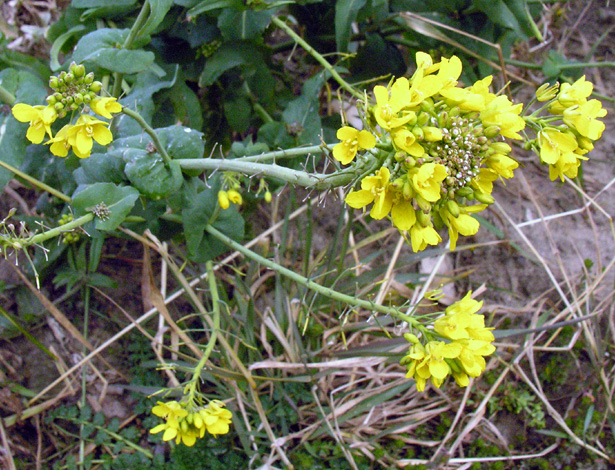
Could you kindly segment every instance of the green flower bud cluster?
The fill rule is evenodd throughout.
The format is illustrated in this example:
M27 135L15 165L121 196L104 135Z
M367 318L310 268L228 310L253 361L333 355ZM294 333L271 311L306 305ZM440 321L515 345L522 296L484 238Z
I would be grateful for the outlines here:
M211 42L203 45L202 45L200 49L200 53L204 56L202 57L208 58L211 56L218 50L222 43L220 40L215 40Z
M79 233L74 232L66 232L62 234L62 243L67 244L65 245L73 244L79 241L80 237ZM74 220L72 214L63 214L58 222L60 226L66 225Z
M46 99L47 103L55 109L59 118L63 118L70 112L78 110L81 107L85 106L97 97L98 92L102 89L102 83L94 80L94 76L93 72L87 73L83 65L72 62L69 67L69 72L63 71L58 75L50 77L49 82L50 89L54 90L52 94L48 95Z

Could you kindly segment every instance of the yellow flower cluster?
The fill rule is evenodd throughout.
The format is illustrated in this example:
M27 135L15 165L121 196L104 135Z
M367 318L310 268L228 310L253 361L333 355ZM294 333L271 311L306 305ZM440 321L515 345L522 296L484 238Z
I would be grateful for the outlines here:
M51 153L57 156L66 157L70 148L78 158L86 158L90 156L94 140L102 145L108 145L112 140L112 134L108 127L109 123L82 112L86 106L103 118L112 119L112 113L121 113L122 107L115 98L107 97L100 97L96 94L101 90L102 84L93 80L93 74L85 74L84 66L73 63L69 66L70 72L63 72L58 76L52 76L49 83L51 88L56 91L47 97L48 106L32 106L21 102L12 107L12 115L20 122L28 122L29 126L26 136L29 141L35 144L41 144L46 134L50 139L45 143L50 146ZM74 124L65 124L54 136L51 127L55 121L77 111L79 116Z
M584 155L593 149L593 142L601 138L606 125L597 119L606 116L607 112L602 106L601 102L595 99L587 100L593 90L593 84L585 80L584 76L572 84L564 83L559 88L558 84L550 86L544 85L537 90L536 94L538 101L548 101L547 106L550 113L559 117L564 123L560 126L555 126L551 120L543 121L537 120L536 124L539 128L535 146L542 162L549 165L549 173L551 181L559 178L563 181L565 176L572 178L577 176L579 167L582 161L588 159Z
M360 209L372 204L370 215L376 219L391 218L393 224L402 232L408 232L413 250L417 252L442 241L436 229L447 226L452 250L455 249L459 234L466 236L476 234L480 224L470 214L483 210L494 201L491 195L494 181L500 178L511 178L518 163L510 157L511 147L504 142L504 138L521 139L519 132L525 128L521 104L514 104L505 96L498 96L490 91L491 75L467 88L458 87L458 79L462 71L461 61L455 56L437 63L427 54L419 52L416 57L417 69L411 78L398 78L388 87L374 86L375 105L371 106L367 131L345 126L338 130L337 137L342 141L333 148L333 157L347 165L358 155L364 160L377 159L380 167L374 174L368 174L361 179L361 189L350 191L345 200L350 207Z
M486 364L484 357L493 353L496 349L492 344L494 337L490 328L486 328L484 324L484 316L476 313L482 308L482 303L472 299L470 291L463 299L446 308L445 315L437 319L434 324L434 331L441 338L437 339L431 339L424 344L413 334L406 334L405 337L411 344L407 355L402 359L401 364L406 366L408 371L406 377L415 379L417 391L423 391L429 379L435 387L439 388L448 375L452 375L459 386L464 387L469 384L469 377L477 377L485 370Z
M165 422L151 429L150 433L154 434L165 431L162 437L164 441L176 440L176 444L182 443L187 446L193 446L198 438L202 438L207 432L215 437L229 432L232 417L232 413L226 409L224 403L218 400L213 400L205 407L197 407L189 406L184 402L171 401L164 403L159 401L152 409L152 414L164 418Z

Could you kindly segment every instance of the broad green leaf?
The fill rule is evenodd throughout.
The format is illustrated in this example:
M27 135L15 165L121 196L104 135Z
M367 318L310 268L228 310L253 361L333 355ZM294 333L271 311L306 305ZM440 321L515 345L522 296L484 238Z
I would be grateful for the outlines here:
M150 35L158 27L172 6L173 4L173 0L149 0L150 8L150 14L146 22L139 31L139 36Z
M258 141L266 143L271 148L291 148L294 144L294 140L288 133L285 125L280 122L274 121L264 124L258 131Z
M225 72L237 66L262 62L263 58L260 50L254 43L241 41L225 42L206 62L203 72L199 80L199 85L202 87L211 85Z
M174 193L180 189L183 182L183 178L180 166L177 162L173 161L166 165L161 156L157 153L151 153L146 150L136 148L132 148L123 153L123 157L126 161L125 172L126 175L134 187L138 189L140 193L152 199L162 199Z
M527 39L532 36L534 31L531 26L532 21L527 10L525 0L507 0L507 3L503 0L473 0L474 6L485 13L488 17L490 21L506 28L513 30L518 35L519 39ZM511 9L508 4L517 3L516 14Z
M403 57L399 49L396 45L385 40L380 34L374 33L367 33L364 43L361 46L351 64L351 69L353 76L353 81L357 82L376 77L380 77L388 75L400 77L405 73L406 67Z
M319 113L319 102L318 95L324 81L324 75L320 74L305 82L301 96L290 102L284 111L282 117L287 126L288 133L296 139L297 145L307 144L312 145L319 143L319 136L321 128L321 121Z
M182 210L182 217L189 256L194 262L204 262L228 251L228 247L204 231L205 227L210 221L212 215L219 205L217 195L219 188L219 177L214 181L208 181L211 187L197 194L188 195L189 205ZM232 204L227 210L221 210L212 226L237 241L242 241L244 234L244 221L242 217L237 211L236 206Z
M101 203L105 204L109 211L109 217L105 220L95 218L95 228L102 231L111 231L116 229L130 212L139 196L139 192L136 189L129 186L117 186L112 183L96 183L86 187L78 193L72 197L72 205L78 218L90 212L94 207Z
M228 41L253 39L265 30L269 24L273 15L273 10L267 10L260 11L250 10L238 10L226 7L218 17L218 26L224 38Z
M0 112L0 159L14 167L19 168L25 160L26 150L30 143L26 138L26 134L29 124L16 121L7 105ZM21 102L33 105L42 104L47 93L44 84L34 75L28 72L11 69L6 69L0 72L0 86L4 87L7 91L15 96L17 102ZM13 173L0 166L0 192L7 182L13 178Z
M80 24L71 28L67 31L57 37L54 41L51 48L50 53L50 66L52 71L57 71L61 68L61 64L59 62L59 55L62 49L68 40L78 33L87 29L85 25Z
M352 22L355 22L359 11L365 4L367 0L338 0L335 4L335 30L337 50L340 52L347 52L351 33Z
M171 118L173 123L178 121L190 128L195 129L201 129L203 126L203 118L199 98L193 90L182 80L177 80L173 87L165 91L160 93L159 101L168 100L173 109Z
M171 87L176 83L179 67L175 66L172 73L168 73L168 80L163 81L155 74L151 72L144 72L137 75L137 82L133 87L130 93L119 101L120 103L139 113L147 123L151 125L152 117L155 110L153 95L160 90ZM129 116L122 114L114 118L117 130L114 134L116 138L120 138L128 136L139 135L142 133L142 129L138 123Z
M121 48L129 33L129 29L117 29L103 28L87 34L79 40L73 54L73 60L79 63L90 62L110 71L126 74L131 74L141 72L150 68L154 61L154 54L150 51L126 49Z
M88 158L81 161L81 169L86 180L90 184L97 182L111 182L117 184L124 183L126 180L124 173L125 162L115 154L109 152L107 153L94 153Z
M233 94L225 100L223 105L224 107L225 116L230 126L236 131L243 134L249 126L252 113L252 105L248 98L239 94Z

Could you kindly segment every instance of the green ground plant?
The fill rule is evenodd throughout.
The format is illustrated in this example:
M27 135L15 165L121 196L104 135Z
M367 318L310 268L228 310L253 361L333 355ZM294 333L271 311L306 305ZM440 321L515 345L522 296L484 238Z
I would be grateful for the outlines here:
M471 465L475 468L511 468L511 461L532 459L538 469L544 456L558 449L555 460L565 468L571 455L584 462L613 460L613 434L612 373L601 358L612 349L597 323L605 301L590 293L572 301L555 282L562 304L533 316L531 325L505 325L475 297L486 290L477 286L447 301L442 286L412 270L425 260L459 251L464 239L492 227L482 212L498 206L496 186L514 180L520 165L513 148L524 149L544 172L544 184L568 183L583 192L583 172L604 132L607 112L580 64L553 50L540 67L544 80L529 81L508 58L519 42L544 39L537 22L545 2L464 0L400 1L72 0L48 27L49 55L41 60L14 51L2 37L0 59L0 188L14 179L31 189L35 215L10 210L0 221L0 247L6 259L22 259L18 274L32 295L77 342L76 361L65 363L57 351L46 351L62 374L31 394L27 407L3 420L2 429L51 409L43 420L56 452L35 459L53 469L153 469L236 468L375 468ZM540 384L560 381L561 356L530 356L532 377L518 364L544 336L547 352L555 339L580 362L585 361L598 378L587 385L604 400L583 399L576 413L554 407ZM484 414L522 416L525 430L543 438L543 454L516 442L529 457L510 452L510 445L486 432L458 451ZM124 422L104 414L108 382L101 369L114 373L133 412ZM29 335L41 315L3 311L4 333ZM140 265L139 282L146 313L139 316L133 299L131 263ZM323 235L322 206L337 198L344 202L337 215L326 214L331 230ZM104 383L96 410L92 402L92 376ZM263 210L272 213L272 231L262 228ZM49 397L53 394L76 399L59 407ZM9 458L8 468L28 468L29 462ZM115 347L120 366L100 352ZM378 242L391 235L399 239L395 249ZM529 99L520 94L521 83L535 86ZM50 288L63 312L41 293ZM462 415L467 405L474 411L467 421ZM587 359L574 351L581 343Z

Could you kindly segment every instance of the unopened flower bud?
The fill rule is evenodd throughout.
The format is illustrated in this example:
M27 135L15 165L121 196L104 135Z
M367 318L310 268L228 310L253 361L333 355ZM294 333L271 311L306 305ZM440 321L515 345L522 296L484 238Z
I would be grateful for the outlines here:
M474 191L474 196L476 199L478 201L485 204L492 204L496 201L495 200L491 195L487 194L478 191Z
M417 220L423 227L427 227L431 225L431 218L430 213L427 213L421 210L422 211L416 211L416 216Z
M410 333L406 333L402 336L404 336L404 339L410 343L415 344L419 344L420 341L416 335Z
M270 191L266 191L264 195L264 198L265 202L270 203L271 203L272 199L272 195Z
M90 91L97 93L102 89L102 83L99 81L95 81L91 83L89 87Z
M218 200L219 204L222 209L228 209L230 205L230 203L228 195L226 191L219 191L218 194Z
M446 207L450 214L454 216L455 218L459 217L460 213L460 210L458 205L454 200L450 200L446 202Z
M64 82L68 84L72 83L74 81L75 77L72 73L67 73L65 77L64 78Z
M95 77L93 72L91 72L84 76L84 84L88 85L94 82L94 77Z
M442 140L443 136L441 129L440 129L436 127L428 126L424 126L423 129L424 135L424 139L430 142L438 141Z
M60 102L56 102L54 105L55 110L58 111L58 112L63 110L64 109L64 105Z
M55 105L57 101L57 99L52 95L48 96L47 95L46 102L50 105Z
M51 76L49 80L49 84L50 88L54 89L54 90L58 88L59 84L58 79L56 76Z
M77 64L72 71L75 76L78 77L84 77L85 73L85 66L82 64Z
M420 105L421 109L424 111L428 113L433 113L434 111L434 106L433 99L431 98L426 98Z
M485 129L484 131L484 135L489 138L493 138L499 135L501 128L498 126L493 125L495 126L490 126Z
M413 127L411 131L416 137L416 139L420 141L423 140L424 136L424 132L422 127L416 126L414 127Z
M442 128L446 127L450 124L449 120L449 116L447 112L445 111L441 113L440 113L438 117L438 124L440 128Z
M406 158L407 154L406 153L402 151L399 151L395 153L394 157L397 162L401 162L402 161Z
M559 83L557 82L553 85L548 84L550 83L545 83L538 88L536 92L536 99L540 102L548 101L552 99L557 95L559 88Z
M82 104L83 102L83 95L82 95L78 93L74 95L74 102L77 104Z

